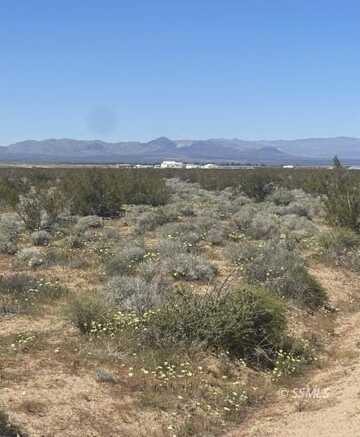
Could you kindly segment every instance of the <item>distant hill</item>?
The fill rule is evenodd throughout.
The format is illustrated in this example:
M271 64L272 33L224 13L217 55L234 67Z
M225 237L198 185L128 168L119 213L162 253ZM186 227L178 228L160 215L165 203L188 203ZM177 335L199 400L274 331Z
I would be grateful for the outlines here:
M172 140L166 137L161 137L148 142L140 142L134 141L111 143L98 140L48 139L40 141L28 140L12 144L6 147L0 147L0 160L44 161L65 162L157 162L169 159L180 160L188 162L229 162L263 164L313 164L328 163L336 153L340 159L350 162L360 162L360 139L348 137L324 138L310 138L293 140L249 141L236 138L232 139L182 140Z

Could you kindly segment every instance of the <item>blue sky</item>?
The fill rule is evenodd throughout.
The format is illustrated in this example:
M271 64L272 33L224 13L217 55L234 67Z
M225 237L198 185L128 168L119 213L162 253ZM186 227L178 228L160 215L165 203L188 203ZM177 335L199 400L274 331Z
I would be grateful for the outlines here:
M0 144L6 145L17 140L65 137L116 140L136 139L145 140L164 135L174 138L236 137L249 139L347 135L360 137L360 5L359 1L257 0L207 0L129 1L125 0L79 1L1 0L0 5Z

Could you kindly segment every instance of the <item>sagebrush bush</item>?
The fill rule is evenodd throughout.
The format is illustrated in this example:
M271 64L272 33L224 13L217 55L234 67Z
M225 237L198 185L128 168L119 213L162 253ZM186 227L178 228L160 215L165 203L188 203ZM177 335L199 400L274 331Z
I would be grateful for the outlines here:
M280 233L280 224L278 219L275 215L262 212L255 215L248 226L246 232L250 237L258 240L265 239L271 239L279 237Z
M227 244L224 251L224 255L229 259L235 264L239 266L243 266L244 264L249 262L255 259L255 258L259 253L259 245L252 242L246 241L240 241L238 242L232 242Z
M113 255L106 262L106 272L110 275L121 275L126 274L130 272L135 268L137 264L143 261L146 251L142 243L134 241L136 242L130 242L121 247L117 251L116 247Z
M239 230L244 231L243 232L247 230L258 211L258 207L252 204L248 204L244 206L233 216L233 220L239 229Z
M80 217L74 228L75 232L81 233L91 229L101 228L103 226L103 222L101 218L97 216L91 215L89 216Z
M143 233L147 231L151 231L164 224L171 220L165 215L161 209L154 211L144 212L136 218L136 223L135 228L137 233Z
M317 229L313 223L305 217L296 215L289 214L282 217L280 222L282 231L289 232L291 236L301 238L311 236L316 233Z
M281 241L269 241L264 246L258 248L257 255L247 262L245 266L245 272L249 281L256 283L262 283L270 290L275 293L294 300L314 308L324 305L327 299L326 293L321 286L308 272L301 257L295 252L295 248L287 242Z
M167 272L171 274L176 279L181 279L189 281L203 280L209 281L214 278L217 272L217 268L206 259L200 256L189 253L174 253L171 258L164 260L164 266Z
M215 224L207 233L206 238L207 241L214 245L221 245L225 244L227 239L231 238L231 236L236 234L237 229L235 225L233 227L231 224L219 222L220 223Z
M174 239L180 241L184 244L190 246L188 247L195 246L204 236L201 227L196 223L170 223L163 226L159 229L160 236L166 239Z
M267 199L274 203L275 205L282 206L286 206L290 204L294 199L294 196L292 192L286 189L280 187L280 188L276 189Z
M106 287L107 295L110 303L118 307L122 310L131 311L135 311L141 313L158 307L165 303L170 293L170 283L161 275L156 275L148 280L140 277L128 276L117 276L112 278L108 283Z
M273 356L282 340L286 330L286 321L284 308L280 301L263 290L249 287L243 289L221 290L213 290L204 295L200 295L186 289L178 290L169 302L165 304L148 325L145 333L146 341L163 344L192 343L213 349L224 350L238 357L257 363L262 359Z
M48 245L51 238L51 236L48 232L44 230L39 230L41 231L36 231L31 234L31 238L32 242L35 246L46 246Z

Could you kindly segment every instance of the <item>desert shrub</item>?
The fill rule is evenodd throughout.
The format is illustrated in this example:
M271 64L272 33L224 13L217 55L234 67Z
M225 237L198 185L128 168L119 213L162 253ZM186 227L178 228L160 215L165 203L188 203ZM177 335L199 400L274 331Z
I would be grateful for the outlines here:
M301 204L297 202L293 202L288 205L283 207L281 207L276 210L276 214L281 215L279 216L292 215L297 215L303 217L310 217L310 213L308 208L302 204Z
M48 232L44 230L39 230L41 231L36 231L31 234L31 238L32 242L35 246L47 246L51 238L51 236Z
M161 306L168 299L170 286L169 284L162 275L157 275L149 280L144 279L140 277L126 276L117 276L112 278L108 283L106 287L107 296L112 305L114 305L125 311L135 311L139 313Z
M167 272L171 274L174 278L179 279L187 280L188 281L205 280L209 281L214 278L217 272L217 268L206 260L206 259L200 256L189 253L174 253L171 258L164 260L164 265Z
M137 275L142 278L147 282L150 282L153 278L159 274L159 271L160 267L158 262L151 259L147 259L147 260L138 264L136 271Z
M88 216L80 217L74 228L74 231L79 233L84 232L90 229L94 229L103 227L103 222L101 218L97 216L92 215Z
M236 243L232 242L226 245L224 252L225 257L231 260L235 265L241 266L255 259L258 254L260 249L258 244L252 242L246 241L240 241Z
M290 204L294 199L294 196L292 192L286 189L282 188L278 188L269 196L268 196L267 200L269 200L275 204L275 205L282 206L286 206Z
M347 227L356 231L359 231L360 221L359 223L360 213L360 184L351 178L349 171L342 169L338 169L333 172L331 180L325 187L326 196L324 200L324 206L327 220L331 224L342 227Z
M136 231L139 233L143 233L147 231L151 231L160 226L172 220L164 213L163 209L159 209L154 211L144 212L136 218Z
M326 301L327 297L325 291L317 281L308 272L301 257L295 252L295 248L287 242L283 241L271 241L266 243L263 247L259 247L257 255L245 264L245 272L249 281L263 284L271 291L284 297L292 299L310 307L321 307Z
M109 317L109 308L108 304L102 295L94 292L89 292L85 294L74 295L68 304L66 310L66 314L68 318L79 330L83 334L89 334L91 331L94 324L98 325L106 322Z
M113 256L109 257L106 263L106 272L110 275L122 275L126 274L130 272L135 268L137 264L143 261L146 251L142 243L134 241L136 242L130 242L119 248L114 250Z
M360 265L359 261L360 255L359 253L360 249L360 237L353 230L342 228L338 228L327 232L322 233L319 237L319 242L321 250L321 256L325 261L333 263L339 266L345 267L358 272Z
M16 253L16 257L17 261L21 264L23 264L31 268L35 268L40 266L44 264L45 260L45 256L41 250L37 248L28 247L20 250Z
M157 251L162 259L165 259L174 256L174 254L185 253L191 251L192 248L185 244L181 241L177 239L169 238L165 239L160 239L157 245Z
M202 231L198 224L186 223L169 223L169 224L162 226L159 231L161 237L167 239L174 239L179 241L189 248L194 247L204 236Z
M66 206L65 198L59 187L55 186L42 191L40 195L40 200L43 211L44 209L45 215L44 220L48 228L52 226L59 221L59 219L64 211Z
M16 253L17 249L17 239L20 229L19 223L15 221L8 217L4 217L2 214L0 221L0 253L12 255Z
M248 204L243 207L233 216L233 220L234 222L241 231L246 231L250 225L250 224L257 213L259 209L255 206L251 204Z
M231 236L236 234L236 226L232 226L231 224L225 223L221 223L221 222L216 224L207 232L206 239L208 241L212 244L215 245L223 245Z
M280 228L278 218L274 215L263 212L255 215L252 220L248 226L247 233L250 237L258 240L265 239L277 238L280 234Z
M42 207L40 198L38 194L33 190L28 193L19 197L19 201L16 207L16 211L23 221L27 229L31 231L39 230L41 228L42 212Z
M262 201L270 194L271 194L274 188L273 182L273 178L268 174L263 172L249 171L246 176L247 177L242 178L240 185L241 191L251 198L258 202Z
M317 229L313 223L305 217L291 214L281 217L281 228L283 231L290 232L291 237L292 236L301 238L314 235Z
M61 185L62 192L67 196L67 200L70 204L71 211L75 214L84 215L97 215L103 217L111 217L123 214L122 204L147 204L155 206L163 205L167 203L169 198L169 192L164 180L160 176L158 172L151 171L96 169L82 170L75 173L68 173L63 179Z
M10 239L8 235L1 233L0 234L0 253L4 254L13 255L17 252L17 247L16 242L15 242Z
M123 199L119 182L114 172L102 171L98 169L93 169L90 171L85 170L79 172L75 175L69 175L62 180L62 191L68 197L67 200L70 204L70 209L72 213L84 216L89 216L93 215L103 217L107 217L118 216L122 210L122 203Z
M176 343L190 343L201 344L207 348L227 351L234 355L253 362L258 360L260 350L262 357L266 356L271 357L280 344L286 329L286 320L282 304L274 297L260 289L248 287L243 289L221 290L212 290L204 295L197 294L190 290L183 289L177 291L169 302L164 305L147 327L146 334L148 340L159 344Z

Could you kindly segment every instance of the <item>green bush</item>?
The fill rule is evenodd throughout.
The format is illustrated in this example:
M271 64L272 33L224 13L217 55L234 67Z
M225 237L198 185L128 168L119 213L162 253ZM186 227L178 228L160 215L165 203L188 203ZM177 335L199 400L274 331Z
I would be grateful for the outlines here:
M79 329L82 334L90 334L93 324L97 325L107 321L109 317L109 310L108 305L104 299L104 297L92 292L88 292L88 294L75 295L70 301L66 309L66 314L69 320Z
M324 200L324 206L328 222L333 225L343 227L347 227L356 231L360 231L360 185L359 181L355 181L348 170L340 169L333 170L333 177L325 186L325 190L326 196Z
M204 295L200 295L188 290L178 290L170 302L163 306L156 316L152 318L145 333L147 339L156 343L164 344L173 343L188 343L200 344L211 349L227 351L236 356L253 362L259 358L259 353L263 356L272 356L274 352L280 345L286 329L286 321L284 307L278 299L261 289L248 287L243 289L221 290L213 290Z

